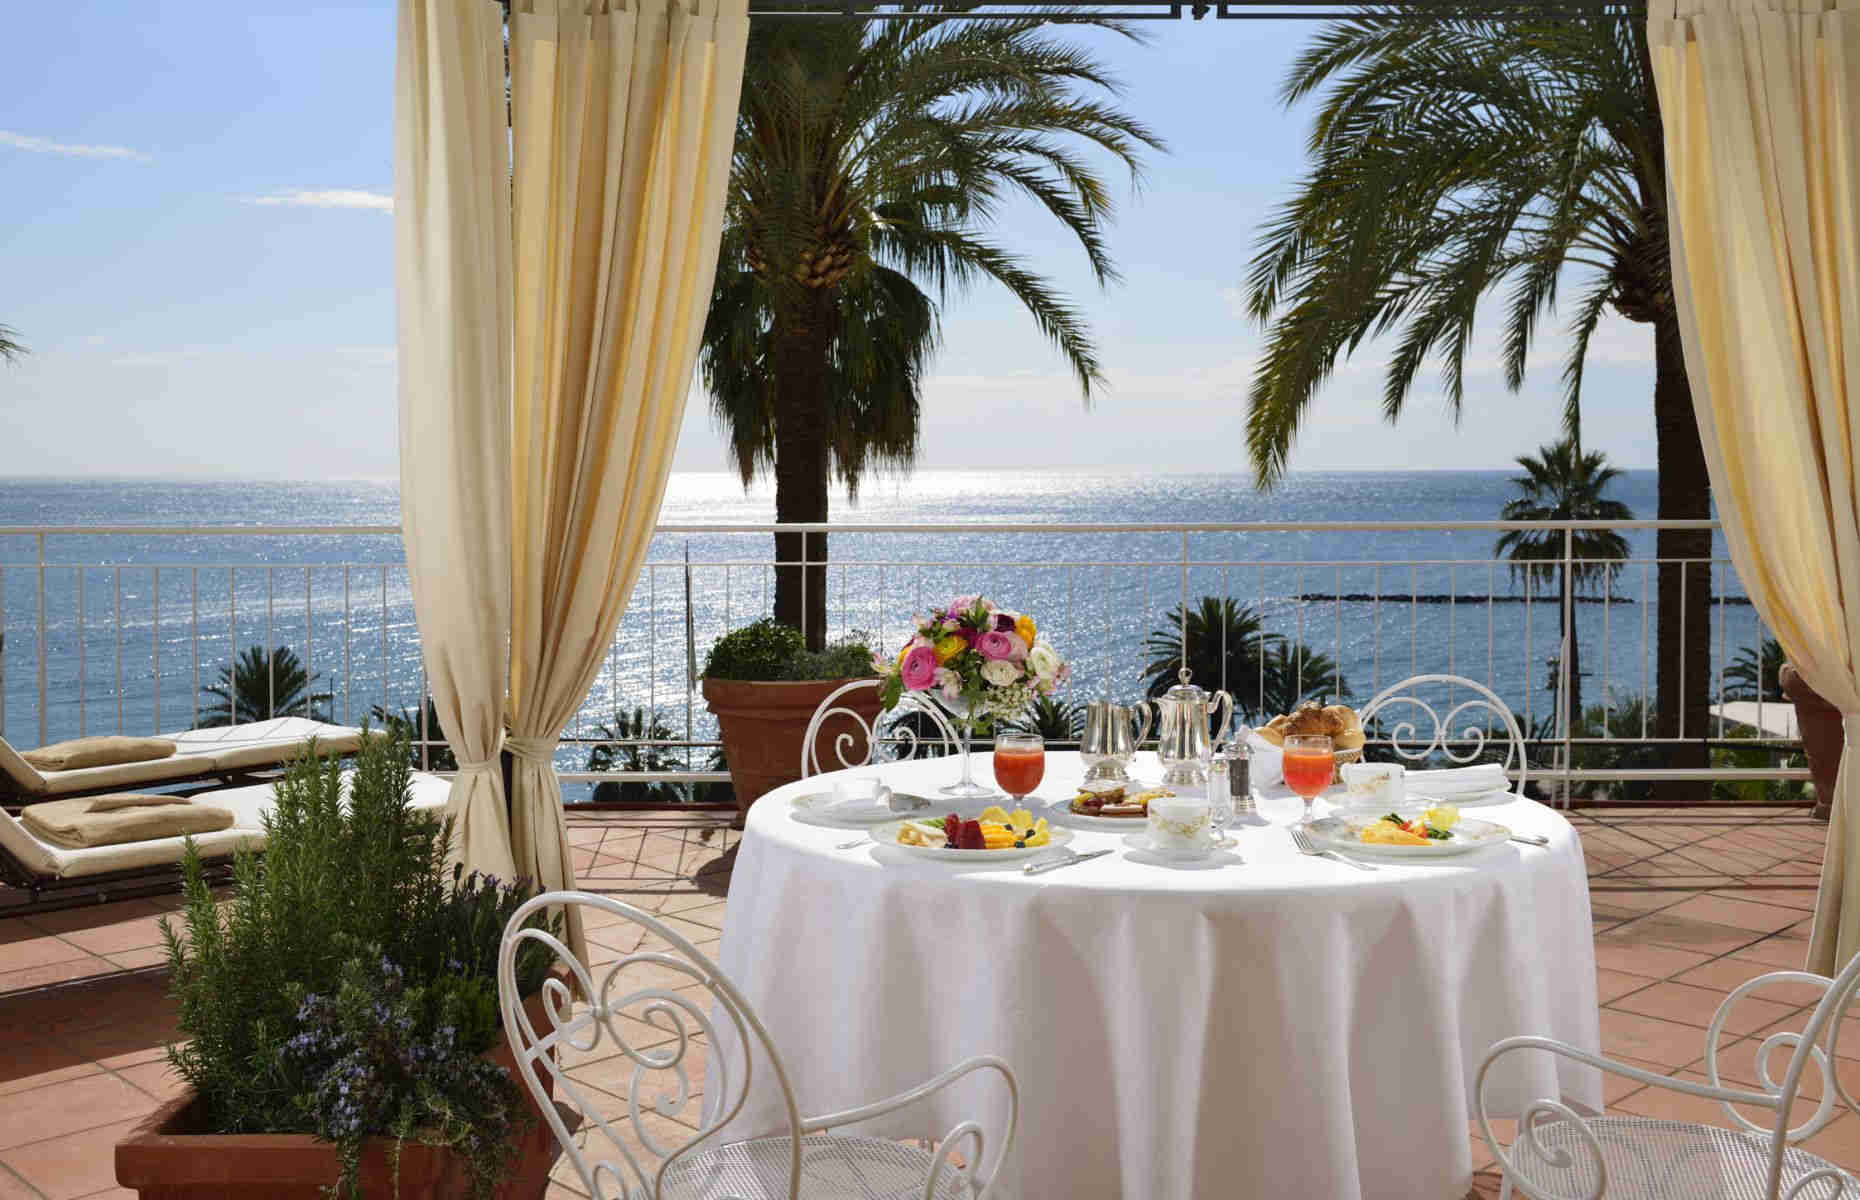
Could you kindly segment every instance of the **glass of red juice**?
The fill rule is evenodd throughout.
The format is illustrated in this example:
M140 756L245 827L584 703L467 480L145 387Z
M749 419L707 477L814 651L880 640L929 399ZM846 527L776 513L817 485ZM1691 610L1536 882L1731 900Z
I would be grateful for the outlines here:
M1335 753L1330 737L1326 735L1290 735L1285 738L1282 769L1285 785L1304 799L1304 822L1309 823L1312 818L1312 809L1314 798L1332 784L1335 770Z
M997 737L993 755L993 769L997 785L1018 802L1037 788L1044 775L1044 741L1039 734L1007 733Z

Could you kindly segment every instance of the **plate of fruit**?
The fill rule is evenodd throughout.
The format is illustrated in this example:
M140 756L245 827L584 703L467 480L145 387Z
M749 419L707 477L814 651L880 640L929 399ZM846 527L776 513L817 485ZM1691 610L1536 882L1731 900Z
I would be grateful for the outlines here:
M1463 854L1505 841L1511 834L1505 826L1461 816L1456 807L1444 804L1411 813L1391 812L1373 819L1355 816L1334 816L1312 822L1308 829L1315 840L1329 848L1352 853L1408 858L1442 857Z
M1069 830L1051 827L1044 817L1037 818L1024 808L1011 812L993 805L971 820L952 814L947 817L896 821L875 827L871 832L872 840L881 845L894 846L914 856L959 861L1013 861L1038 855L1051 847L1065 845L1074 837Z

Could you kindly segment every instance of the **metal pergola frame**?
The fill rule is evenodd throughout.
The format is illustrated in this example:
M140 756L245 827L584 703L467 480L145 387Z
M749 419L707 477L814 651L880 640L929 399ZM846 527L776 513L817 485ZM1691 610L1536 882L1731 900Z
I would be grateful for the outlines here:
M1395 21L1467 19L1526 20L1611 14L1645 16L1645 0L1415 0L1386 0L1372 4L1345 4L1330 0L1224 0L1214 3L1173 0L1123 0L1107 4L1070 0L1051 0L1047 3L1010 3L981 5L969 11L926 14L907 5L883 4L868 0L846 0L842 3L797 4L792 0L750 0L750 16L760 19L849 20L900 20L935 15L943 19L976 21L1042 19L1055 22L1075 20L1199 20L1211 16L1218 20L1327 20L1358 18Z

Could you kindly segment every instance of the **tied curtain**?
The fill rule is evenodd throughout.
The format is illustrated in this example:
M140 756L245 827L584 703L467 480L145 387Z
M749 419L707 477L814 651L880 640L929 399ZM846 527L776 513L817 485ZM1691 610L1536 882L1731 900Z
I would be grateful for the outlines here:
M561 731L579 708L612 640L652 536L684 410L716 264L747 35L747 0L515 0L509 26L509 128L505 124L504 27L491 0L401 0L396 209L400 284L403 531L430 684L442 727L461 763L449 810L457 822L455 852L468 866L558 890L575 886L554 755ZM510 796L503 796L498 750L514 757ZM583 952L581 929L570 926L571 945Z
M1860 0L1652 0L1648 38L1664 121L1673 270L1686 362L1719 513L1739 576L1793 665L1812 687L1846 714L1847 746L1836 787L1808 966L1827 975L1860 951L1860 536L1860 437L1854 419L1860 386L1848 362L1860 363Z

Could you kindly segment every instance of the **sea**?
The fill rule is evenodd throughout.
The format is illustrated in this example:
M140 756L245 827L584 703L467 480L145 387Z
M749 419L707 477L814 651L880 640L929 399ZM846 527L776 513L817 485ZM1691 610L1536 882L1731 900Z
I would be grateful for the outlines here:
M1547 587L1534 595L1495 553L1491 531L1057 531L1056 526L1250 522L1493 521L1514 488L1508 471L1296 473L1267 493L1240 474L1131 474L1089 470L930 470L867 480L855 498L836 494L831 517L849 527L830 538L829 621L835 636L859 633L887 652L899 645L917 611L971 591L1032 615L1073 666L1072 698L1142 696L1147 637L1167 625L1183 596L1227 595L1259 612L1267 628L1330 656L1357 701L1410 673L1450 671L1489 683L1529 725L1552 711L1551 666L1561 628L1557 600ZM55 527L59 533L0 532L0 733L16 747L88 733L148 733L186 728L198 720L203 688L248 647L291 646L305 661L337 720L415 708L424 688L416 625L399 536L350 530L399 524L395 481L242 481L18 478L0 480L0 530ZM608 656L557 763L580 770L588 750L573 743L641 708L689 743L715 736L690 674L720 633L771 611L773 537L766 533L660 532ZM1632 557L1603 594L1577 606L1585 703L1627 703L1654 690L1657 613L1652 531L1627 531ZM661 527L772 522L773 492L726 473L674 473L660 515ZM1719 539L1713 576L1713 673L1765 636ZM1641 518L1655 515L1655 473L1626 471L1610 492ZM858 532L857 525L959 524L959 532ZM152 526L209 527L190 536L90 530ZM251 534L239 527L318 527L319 533Z

